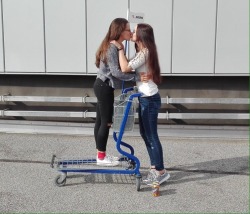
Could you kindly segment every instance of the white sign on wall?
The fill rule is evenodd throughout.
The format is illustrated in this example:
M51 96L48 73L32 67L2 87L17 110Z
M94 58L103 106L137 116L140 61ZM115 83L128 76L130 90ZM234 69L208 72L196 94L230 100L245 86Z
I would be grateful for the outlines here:
M127 18L130 23L143 23L144 21L144 13L140 13L128 11Z

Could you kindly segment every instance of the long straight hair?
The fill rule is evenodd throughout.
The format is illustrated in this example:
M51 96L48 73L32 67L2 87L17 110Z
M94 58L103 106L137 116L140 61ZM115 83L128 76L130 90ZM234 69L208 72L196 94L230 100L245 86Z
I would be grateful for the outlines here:
M126 26L128 22L129 21L124 18L117 18L113 20L110 25L107 33L101 44L98 49L96 53L96 59L95 64L97 68L99 68L101 60L105 62L106 64L107 60L107 51L110 45L110 41L119 39L122 33L126 28Z
M142 23L138 23L140 24L137 24L136 37L137 35L137 42L141 41L140 42L144 45L143 46L147 48L149 53L148 58L147 64L149 68L149 72L152 76L153 81L157 84L161 83L161 71L159 63L157 48L155 42L154 34L153 29L149 24Z

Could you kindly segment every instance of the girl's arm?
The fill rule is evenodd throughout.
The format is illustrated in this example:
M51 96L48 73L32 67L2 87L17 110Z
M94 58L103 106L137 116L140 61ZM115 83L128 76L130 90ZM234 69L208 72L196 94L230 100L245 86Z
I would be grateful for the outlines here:
M113 40L114 41L109 42L113 44L117 47L119 54L119 61L120 67L122 72L131 72L133 69L128 65L128 61L124 52L124 49L123 48L117 41Z
M124 51L123 47L122 49L118 49L119 55L119 62L122 72L131 72L133 70L132 67L129 66L128 61L124 52Z
M130 81L136 80L135 77L135 73L125 73L121 72L121 70L119 66L119 58L117 54L117 50L115 46L111 46L108 51L107 58L108 65L112 74L112 76L113 76L121 80Z
M131 67L128 61L124 52L123 46L116 41L114 40L110 42L110 43L114 44L118 50L119 54L119 61L120 67L122 72L133 72L136 67L140 67L141 65L145 63L146 59L144 55L143 54L143 58L139 60L138 59L137 60L138 56L132 59L131 61L135 61L133 63L135 67L134 69ZM140 73L138 79L135 81L147 82L152 78L151 75L146 72L141 72L143 73ZM140 56L139 56L140 59L142 57Z

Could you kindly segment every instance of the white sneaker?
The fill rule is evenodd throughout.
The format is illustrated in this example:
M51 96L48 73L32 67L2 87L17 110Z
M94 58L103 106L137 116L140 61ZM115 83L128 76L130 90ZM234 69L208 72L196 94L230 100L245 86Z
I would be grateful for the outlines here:
M101 160L97 158L96 157L97 165L102 166L115 166L119 165L120 162L116 160L113 159L112 156L107 156L107 154L103 160Z
M145 184L146 183L153 180L155 176L155 172L154 174L155 170L156 169L150 169L147 175L146 174L146 178L145 176L142 180Z
M166 181L170 178L170 174L166 171L165 172L163 175L160 175L159 172L158 172L155 170L152 171L152 169L149 173L149 176L148 174L147 179L144 179L143 182L147 185L152 186L153 182L158 182L160 184Z

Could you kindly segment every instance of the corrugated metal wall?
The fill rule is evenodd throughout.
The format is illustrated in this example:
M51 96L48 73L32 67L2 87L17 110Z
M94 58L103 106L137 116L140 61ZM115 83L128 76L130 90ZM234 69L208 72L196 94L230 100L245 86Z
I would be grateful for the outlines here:
M230 75L248 75L249 69L249 0L243 0L132 0L52 0L0 0L1 4L0 29L0 73L5 74L21 73L26 74L49 74L92 75L96 73L94 62L95 53L101 41L104 37L111 21L118 16L126 18L127 10L145 13L145 21L153 26L157 43L163 75L193 75L197 76ZM134 53L131 45L130 56ZM131 23L131 29L135 25Z

